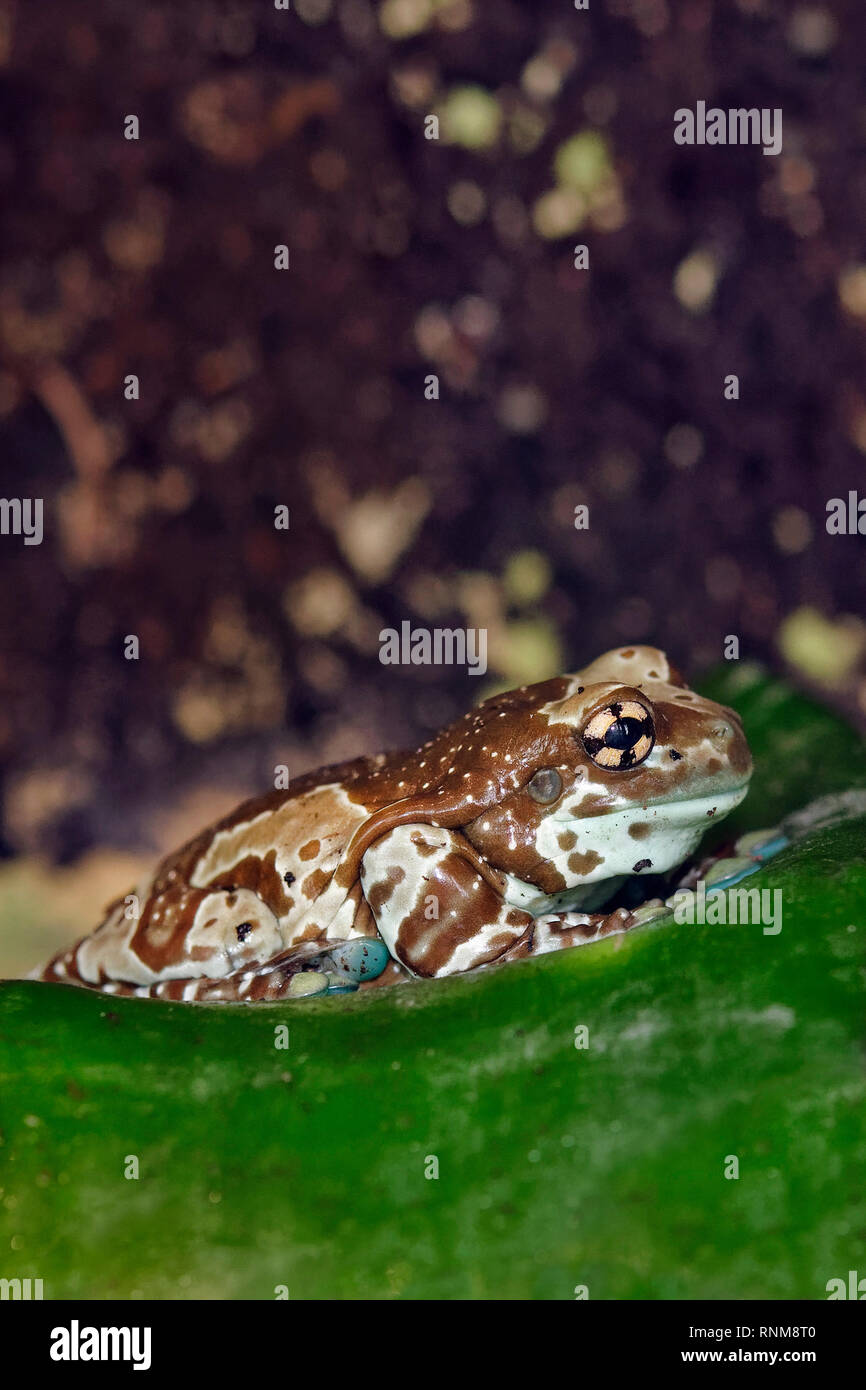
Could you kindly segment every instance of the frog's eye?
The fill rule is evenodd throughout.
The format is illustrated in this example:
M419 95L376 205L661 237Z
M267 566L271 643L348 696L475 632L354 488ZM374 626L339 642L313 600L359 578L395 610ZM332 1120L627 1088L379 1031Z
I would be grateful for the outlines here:
M554 769L542 769L535 773L527 785L526 789L531 797L540 804L549 804L558 799L562 792L563 786L560 774Z
M653 748L655 733L652 717L644 706L635 701L616 702L594 714L583 730L582 739L587 753L595 764L606 769L630 769L644 761Z

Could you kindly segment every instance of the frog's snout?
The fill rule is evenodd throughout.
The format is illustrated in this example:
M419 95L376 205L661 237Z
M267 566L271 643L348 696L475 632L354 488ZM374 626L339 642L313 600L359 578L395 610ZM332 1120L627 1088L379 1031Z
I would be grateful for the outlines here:
M752 767L751 753L739 719L730 710L722 709L712 718L707 733L707 737L712 746L724 757L728 765L735 773L747 777L751 775Z

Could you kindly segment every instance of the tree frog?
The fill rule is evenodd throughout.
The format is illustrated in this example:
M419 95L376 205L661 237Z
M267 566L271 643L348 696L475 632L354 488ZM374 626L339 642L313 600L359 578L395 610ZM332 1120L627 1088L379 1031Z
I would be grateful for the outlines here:
M165 859L132 899L119 899L93 934L52 960L37 977L114 992L181 1000L256 1002L307 991L302 979L313 975L350 986L382 974L441 977L585 942L632 925L627 909L601 910L629 876L669 871L692 853L709 823L729 813L745 796L753 764L738 715L692 692L662 651L648 646L626 646L603 655L580 671L492 696L413 751L363 757L301 776L288 787L253 799Z

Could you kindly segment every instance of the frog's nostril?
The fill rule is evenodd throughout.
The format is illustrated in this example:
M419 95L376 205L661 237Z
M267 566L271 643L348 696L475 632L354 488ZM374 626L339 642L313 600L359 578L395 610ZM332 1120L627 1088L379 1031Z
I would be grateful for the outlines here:
M726 722L721 722L714 727L711 732L711 737L718 742L726 742L732 738L734 731L732 725Z

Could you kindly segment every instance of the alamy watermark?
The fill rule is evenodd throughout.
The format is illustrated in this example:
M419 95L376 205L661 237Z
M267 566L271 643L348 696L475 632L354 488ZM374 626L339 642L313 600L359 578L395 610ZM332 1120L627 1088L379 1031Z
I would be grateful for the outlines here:
M678 924L739 925L762 925L764 935L777 935L782 929L782 890L732 888L707 891L706 883L699 881L696 890L685 889L674 894L668 901L673 908L674 919Z
M148 1370L151 1364L151 1345L152 1329L148 1327L129 1327L81 1326L77 1319L73 1319L69 1326L56 1326L51 1333L50 1358L54 1361L123 1361L132 1362L134 1370Z
M23 535L25 545L40 545L43 538L43 499L20 498L4 499L0 500L0 535Z
M674 114L674 141L681 145L762 145L764 155L776 156L781 153L783 136L782 131L782 108L707 108L706 101L698 101L694 111L689 108L678 108Z
M830 1278L825 1285L828 1301L841 1300L851 1300L862 1301L866 1300L866 1277L861 1278L857 1270L848 1270L847 1281L841 1277Z
M826 504L827 517L825 525L828 534L862 535L866 534L866 498L861 498L856 490L851 489L846 498L838 497L829 499Z
M21 1301L42 1300L44 1296L43 1287L43 1278L0 1278L0 1301Z
M487 632L486 628L448 629L413 628L408 620L403 620L399 630L392 628L382 629L379 634L380 647L379 658L383 665L452 665L467 666L468 674L474 676L485 675L487 668Z

